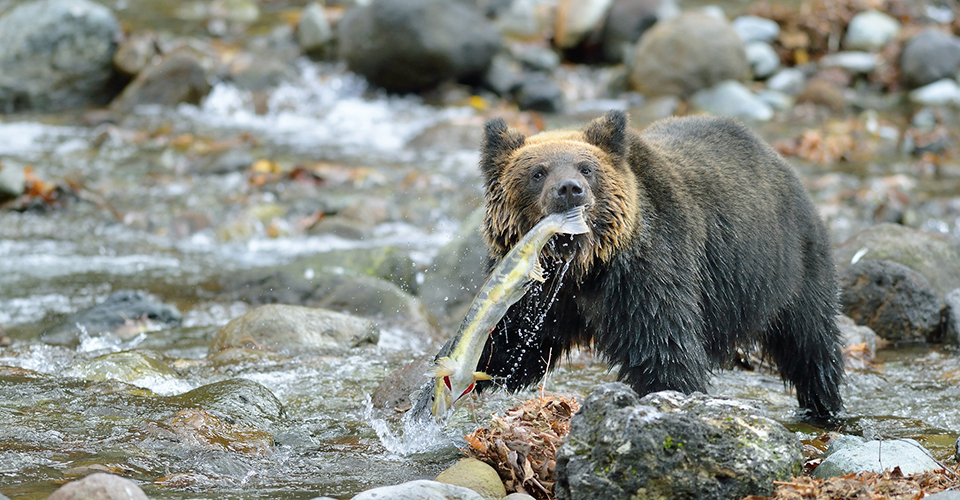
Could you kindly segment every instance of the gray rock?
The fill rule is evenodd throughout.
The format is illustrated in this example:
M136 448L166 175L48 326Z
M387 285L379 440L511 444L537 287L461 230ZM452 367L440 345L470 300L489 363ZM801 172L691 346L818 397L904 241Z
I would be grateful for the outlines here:
M803 92L806 85L806 77L802 70L794 68L784 68L767 80L766 84L768 89L781 92L795 96Z
M123 40L119 45L113 59L114 67L119 71L127 75L133 76L138 74L150 65L154 58L158 55L157 38L156 34L151 31L143 31L132 34Z
M151 351L135 350L104 354L91 360L79 362L65 371L64 375L91 381L115 380L126 383L138 385L138 381L148 380L154 383L162 381L174 381L180 379L175 371L163 361L159 355Z
M755 95L740 82L732 80L728 80L709 88L698 91L691 96L690 101L697 109L716 115L721 115L765 121L773 117L773 110L768 104Z
M173 305L164 304L139 291L122 290L113 293L101 303L93 307L76 313L68 317L58 325L42 333L40 338L44 343L73 346L78 344L81 333L96 334L112 332L125 339L134 337L143 331L153 331L178 326L182 318L180 311Z
M857 51L844 51L826 55L818 62L822 68L839 68L851 73L859 73L866 74L874 72L879 64L880 60L878 55L873 53Z
M677 16L679 9L674 0L614 0L608 12L601 35L601 48L604 60L612 63L629 62L634 47L636 43L648 29L652 27L658 20Z
M876 353L877 349L878 335L868 326L857 325L854 320L845 315L837 315L837 325L840 330L842 346L849 347L864 344L870 352Z
M421 289L420 297L430 310L441 316L443 324L453 331L458 327L470 304L487 277L487 267L488 253L479 229L484 217L485 210L481 206L468 217L450 242L440 249L434 261L426 272Z
M930 28L915 36L905 44L900 57L901 80L910 88L920 87L947 78L954 78L960 66L960 38L936 29Z
M960 500L960 491L951 490L953 491L944 491L923 497L926 499L929 500Z
M863 259L888 260L900 263L923 275L941 297L960 286L960 240L947 234L934 232L923 231L896 224L885 223L873 226L859 233L836 249L835 257L838 268L838 273L842 275L848 266Z
M926 106L960 106L960 86L957 81L950 78L945 78L915 89L909 92L908 99L912 102Z
M395 500L485 500L480 494L464 487L426 480L416 480L393 486L385 486L364 491L354 496L350 500L382 500L386 499Z
M0 92L0 112L14 112L29 109L48 111L80 107L90 104L105 104L112 95L107 84L113 73L112 61L121 30L117 19L107 7L85 0L36 0L19 5L0 17Z
M944 326L944 342L951 345L960 345L960 287L948 293L945 297Z
M564 105L563 94L562 90L558 83L552 79L548 73L536 72L528 73L520 84L516 92L516 102L520 110L526 110L553 113L561 111Z
M211 344L210 355L232 347L261 349L286 352L302 351L343 352L349 349L366 345L376 345L379 339L379 331L371 320L327 310L289 305L270 304L261 306L231 321L217 332Z
M635 51L630 68L629 80L633 89L647 96L674 95L685 97L698 90L709 87L726 80L741 80L749 77L750 67L745 54L744 44L728 22L699 13L689 12L669 21L658 23L645 34Z
M4 162L0 164L0 200L16 197L24 193L26 180L24 168L19 165L15 165L9 162Z
M182 48L165 55L156 63L143 70L137 76L111 104L112 109L119 112L128 112L141 105L151 105L174 106L181 103L197 104L208 94L212 87L208 79L208 75L200 56L191 49Z
M502 53L498 53L492 60L490 65L484 76L483 81L486 86L501 96L509 96L516 90L523 78L523 69L520 63L514 56Z
M893 41L899 32L901 27L900 22L887 14L877 10L868 10L856 14L848 24L847 31L843 41L844 49L851 50L876 51Z
M780 57L776 52L768 43L756 41L747 43L745 49L747 59L752 69L754 77L758 79L764 79L772 75L780 66Z
M899 467L904 476L942 468L919 443L911 439L858 441L854 438L842 441L841 446L835 446L828 450L828 455L813 472L813 476L821 479L868 471L881 472Z
M560 56L552 50L539 44L514 44L510 46L510 51L516 59L529 68L538 71L552 71L559 67L561 62Z
M91 499L102 500L147 500L148 498L141 488L133 481L116 475L103 473L94 473L79 480L66 483L51 494L47 500L87 500Z
M732 21L732 26L744 43L757 42L772 42L779 36L780 30L779 24L772 20L756 16L748 15L738 17Z
M943 303L929 283L921 274L897 262L881 260L863 259L845 269L840 278L842 312L856 322L871 327L879 336L892 341L933 341L939 330Z
M533 496L521 493L512 493L503 498L503 500L535 500Z
M773 480L783 480L799 473L802 454L798 438L774 420L760 415L755 408L730 400L712 399L702 394L686 395L670 391L650 394L641 399L622 382L601 385L586 400L578 413L573 416L569 435L557 452L556 473L556 492L559 499L589 498L604 499L741 498L748 495L768 495L773 492Z
M315 54L322 57L327 53L334 39L334 32L323 8L320 4L313 2L302 10L297 26L297 43L306 54Z
M340 56L351 70L363 76L373 84L395 92L411 92L429 90L444 81L479 76L485 72L500 44L499 35L489 21L476 10L451 0L375 0L368 5L352 8L338 24L338 39Z
M405 407L414 403L409 396L415 391L421 388L427 378L427 371L433 364L434 354L424 355L389 374L380 383L371 396L371 402L374 407L388 409Z
M196 172L200 174L211 175L218 175L244 171L250 167L257 159L249 152L245 150L237 148L231 148L221 153L212 155L195 165Z
M562 49L568 49L577 45L589 33L605 18L613 0L581 0L576 2L567 2L558 7L558 12L556 24L556 30L553 41L556 46Z
M791 109L795 103L795 98L791 95L778 91L766 89L762 89L755 94L759 99L770 106L774 110L779 111L783 111Z
M228 423L241 425L269 432L282 424L285 415L281 402L268 388L252 380L234 378L202 386L182 394L162 398L174 407L201 409Z

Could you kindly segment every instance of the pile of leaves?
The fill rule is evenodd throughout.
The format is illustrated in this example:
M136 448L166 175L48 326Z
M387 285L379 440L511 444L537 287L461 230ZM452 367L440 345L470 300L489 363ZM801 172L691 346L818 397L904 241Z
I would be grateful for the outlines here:
M528 494L540 500L554 499L554 474L556 450L569 431L570 418L580 408L576 401L560 396L542 396L505 412L505 416L495 416L489 426L480 429L465 437L471 447L463 451L468 455L487 463L496 469L504 483L508 493L516 492Z
M960 476L955 472L948 469L926 472L905 476L898 467L885 473L866 472L825 479L817 479L805 476L795 478L788 482L776 482L777 487L773 495L768 497L750 496L742 500L807 500L871 499L910 500L922 498L928 495L957 487L960 483Z

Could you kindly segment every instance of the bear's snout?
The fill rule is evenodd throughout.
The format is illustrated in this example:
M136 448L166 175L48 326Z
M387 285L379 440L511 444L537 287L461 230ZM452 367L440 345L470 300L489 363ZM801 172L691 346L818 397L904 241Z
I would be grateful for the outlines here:
M584 183L577 179L568 179L563 180L556 185L553 190L554 202L554 212L564 211L582 205L586 202L586 187Z

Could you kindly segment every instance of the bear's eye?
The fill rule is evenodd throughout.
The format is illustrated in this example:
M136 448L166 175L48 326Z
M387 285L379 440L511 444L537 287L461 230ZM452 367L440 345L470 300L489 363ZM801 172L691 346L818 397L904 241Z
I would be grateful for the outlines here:
M593 173L593 169L591 165L585 163L578 165L578 170L580 174L586 177L591 175Z
M532 172L531 179L536 182L542 181L546 176L546 172L543 168L538 168Z

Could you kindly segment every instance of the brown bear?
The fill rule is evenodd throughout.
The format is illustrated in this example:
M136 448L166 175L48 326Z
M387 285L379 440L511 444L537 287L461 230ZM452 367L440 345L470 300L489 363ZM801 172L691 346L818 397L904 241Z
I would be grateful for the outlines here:
M612 111L581 129L546 132L528 137L496 118L485 125L480 165L485 184L486 214L482 229L493 264L545 215L585 204L591 234L555 237L542 256L550 278L512 307L491 334L477 369L494 377L494 382L513 390L535 383L571 347L591 342L611 366L619 366L619 377L642 395L659 390L705 391L711 370L734 362L739 348L757 345L777 364L783 378L795 386L802 413L814 418L832 417L843 409L839 388L844 368L836 320L838 287L828 234L802 183L782 157L746 127L728 118L696 117L662 119L639 133L629 130L624 112Z

